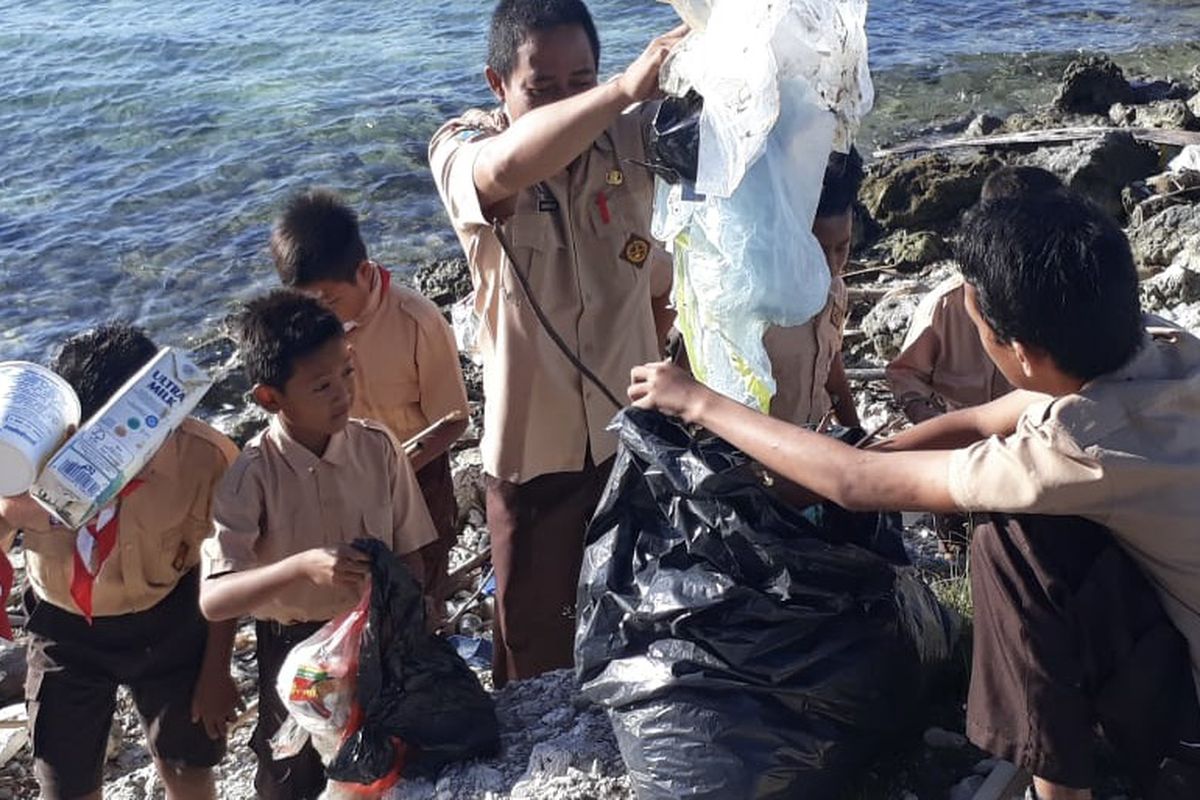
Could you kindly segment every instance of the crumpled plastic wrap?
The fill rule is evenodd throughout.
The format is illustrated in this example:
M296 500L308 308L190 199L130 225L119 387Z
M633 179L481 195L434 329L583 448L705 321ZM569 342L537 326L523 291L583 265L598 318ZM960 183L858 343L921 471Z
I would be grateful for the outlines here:
M776 388L761 337L769 325L798 326L815 316L826 303L830 279L823 252L811 232L829 153L848 150L861 118L873 104L873 90L867 65L866 0L669 0L693 31L671 54L660 75L661 86L671 95L682 96L693 90L703 97L696 180L671 184L658 180L653 235L669 244L676 258L674 300L680 326L696 377L716 390L766 412Z
M588 531L579 589L575 658L583 695L607 709L639 800L748 798L834 800L907 723L915 722L923 691L952 652L957 625L907 563L894 515L852 513L828 504L798 510L778 500L764 487L752 462L729 444L708 434L693 435L681 422L653 412L627 408L613 420L621 444L606 491Z
M371 587L355 608L338 617L292 649L279 673L277 689L290 714L290 721L271 742L275 758L291 756L303 746L305 732L324 761L329 780L358 790L383 791L403 778L436 774L445 764L493 754L500 744L494 701L448 641L427 632L422 589L383 542L371 538L355 540L352 545L370 556Z

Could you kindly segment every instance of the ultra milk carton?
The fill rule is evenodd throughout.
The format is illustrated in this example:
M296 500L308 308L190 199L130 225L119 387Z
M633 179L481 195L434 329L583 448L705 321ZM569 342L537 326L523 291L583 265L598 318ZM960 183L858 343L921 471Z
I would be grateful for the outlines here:
M115 497L135 477L198 403L212 383L212 379L181 351L167 347L135 375L53 455L31 489L31 495L69 529L78 530Z

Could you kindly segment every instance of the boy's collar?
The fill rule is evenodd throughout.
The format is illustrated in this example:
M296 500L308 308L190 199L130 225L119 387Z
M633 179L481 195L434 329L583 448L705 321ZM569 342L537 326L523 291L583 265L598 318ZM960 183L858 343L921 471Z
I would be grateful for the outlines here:
M390 288L391 280L391 275L389 271L375 262L369 261L370 265L374 268L372 274L368 300L363 310L356 319L343 323L344 332L349 333L366 325L382 305Z
M1138 350L1134 354L1124 365L1113 371L1092 379L1084 385L1084 389L1096 385L1162 377L1162 366L1157 354L1158 348L1153 346L1153 342L1163 340L1170 341L1181 332L1177 329L1170 327L1155 327L1152 320L1146 320L1146 324Z
M333 465L342 465L345 461L347 435L344 429L332 434L322 456L318 457L313 452L290 436L277 415L273 415L267 434L290 467L297 472L309 471L322 462Z

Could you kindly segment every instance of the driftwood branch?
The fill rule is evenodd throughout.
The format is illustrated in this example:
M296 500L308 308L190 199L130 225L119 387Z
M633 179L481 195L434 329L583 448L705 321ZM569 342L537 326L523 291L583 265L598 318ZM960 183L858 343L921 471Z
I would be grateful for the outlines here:
M885 379L885 372L883 368L848 368L845 370L847 379L851 382L866 383L877 381L881 381Z
M1182 146L1200 144L1200 132L1146 128L1126 128L1082 126L1029 131L981 136L967 136L946 138L930 137L875 151L874 156L878 158L959 148L1036 146L1054 144L1063 144L1100 137L1110 133L1126 133L1139 140L1161 145Z

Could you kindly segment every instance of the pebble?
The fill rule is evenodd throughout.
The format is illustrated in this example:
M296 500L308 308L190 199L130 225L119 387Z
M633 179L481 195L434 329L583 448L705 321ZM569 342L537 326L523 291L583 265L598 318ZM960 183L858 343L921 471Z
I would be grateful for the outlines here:
M974 774L979 775L988 776L1000 761L999 759L988 758L980 761L974 765L973 770Z
M950 789L947 800L972 800L985 780L984 776L978 775L972 775L963 779Z
M969 740L962 734L935 727L924 731L923 740L927 746L937 749L961 749L967 746Z

